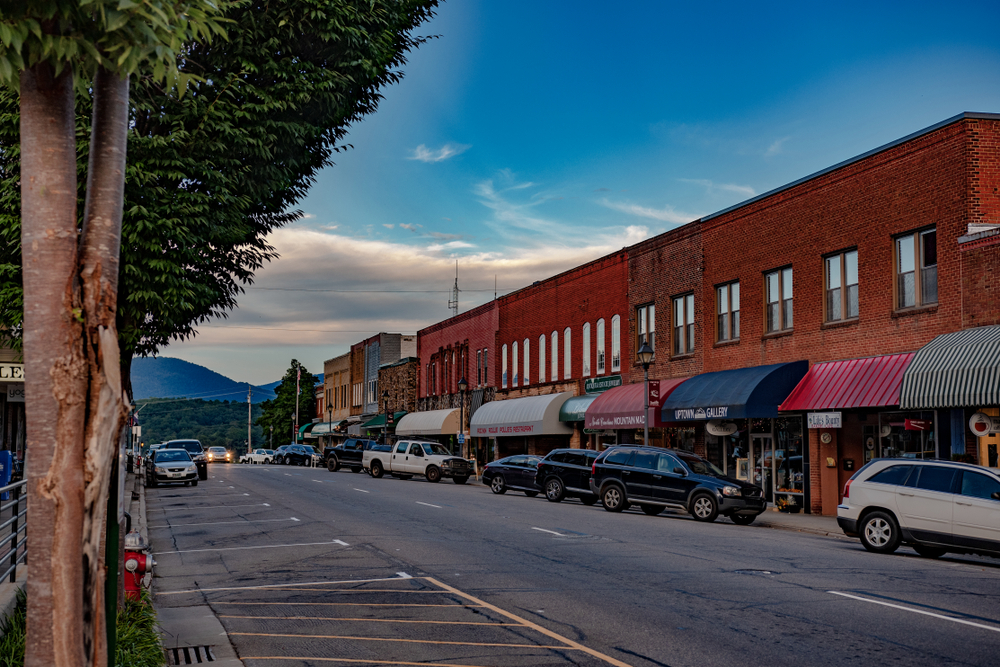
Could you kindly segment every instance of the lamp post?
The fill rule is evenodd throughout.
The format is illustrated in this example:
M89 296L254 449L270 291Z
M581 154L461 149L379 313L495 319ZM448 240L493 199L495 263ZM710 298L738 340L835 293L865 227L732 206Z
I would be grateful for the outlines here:
M388 444L388 435L387 431L389 420L389 410L388 405L389 393L386 389L382 394L382 397L384 405L385 417L385 421L383 429L383 440L384 444Z
M645 398L644 425L644 445L649 447L648 434L649 429L648 422L649 396L648 371L649 366L654 356L654 352L645 339L637 353L637 359L642 366L644 371Z
M460 435L464 437L464 411L465 393L468 387L468 382L463 376L458 383L458 387L460 395ZM459 443L460 445L464 445L466 443ZM464 451L464 446L462 448ZM471 442L470 447L471 449Z
M270 426L270 444L269 449L273 449L273 432L274 428L273 424L271 425Z

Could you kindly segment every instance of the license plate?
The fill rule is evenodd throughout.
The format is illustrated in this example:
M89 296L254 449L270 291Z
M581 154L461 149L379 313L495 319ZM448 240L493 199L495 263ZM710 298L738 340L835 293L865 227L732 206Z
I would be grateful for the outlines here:
M186 474L182 472L178 472L174 473L169 473L170 478L171 477L182 477Z

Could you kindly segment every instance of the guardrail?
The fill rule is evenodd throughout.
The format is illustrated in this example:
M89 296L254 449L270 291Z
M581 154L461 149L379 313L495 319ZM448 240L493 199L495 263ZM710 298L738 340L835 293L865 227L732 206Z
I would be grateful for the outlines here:
M26 560L27 506L26 479L16 483L0 487L0 494L10 494L11 500L0 505L0 517L5 516L10 509L10 518L0 524L0 535L10 526L10 533L0 541L0 550L7 546L6 552L0 557L0 563L10 563L7 569L0 577L0 582L9 577L10 582L15 582L17 577L17 565Z

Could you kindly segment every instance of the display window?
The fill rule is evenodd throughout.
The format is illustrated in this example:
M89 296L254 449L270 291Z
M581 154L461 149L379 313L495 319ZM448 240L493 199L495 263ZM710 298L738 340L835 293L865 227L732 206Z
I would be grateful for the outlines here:
M864 425L863 430L863 439L865 446L865 462L878 458L938 459L936 431L937 421L935 411L907 411L905 412L887 412L879 413L878 423L873 425Z

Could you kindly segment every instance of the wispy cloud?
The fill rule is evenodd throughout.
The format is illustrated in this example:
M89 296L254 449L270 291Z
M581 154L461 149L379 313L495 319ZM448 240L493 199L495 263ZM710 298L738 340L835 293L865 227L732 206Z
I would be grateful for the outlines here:
M300 219L308 220L309 219L315 219L316 215L312 213L303 213L300 217Z
M457 240L463 238L463 236L458 234L445 233L441 232L432 232L427 232L426 236L436 239L446 241L453 240Z
M407 159L420 161L426 163L437 163L449 159L462 153L471 148L471 145L446 143L444 146L437 150L428 149L424 144L419 145Z
M722 183L716 183L710 180L704 179L678 179L682 182L703 186L711 195L717 192L730 192L747 197L752 197L756 195L756 191L752 187L743 185Z
M605 199L601 199L600 204L608 208L630 215L675 224L684 224L697 219L702 215L682 212L678 211L669 205L659 209L626 202L616 202Z
M421 225L417 224L401 223L399 225L400 228L416 233L421 226Z
M458 240L455 240L443 243L432 244L427 247L427 250L431 252L439 252L443 250L454 250L466 248L471 248L475 247L474 245L465 241Z
M791 138L786 136L775 141L770 145L764 153L765 157L771 157L780 153L783 151L783 145Z
M383 224L383 228L384 227L388 229L392 229L396 226L393 224Z

